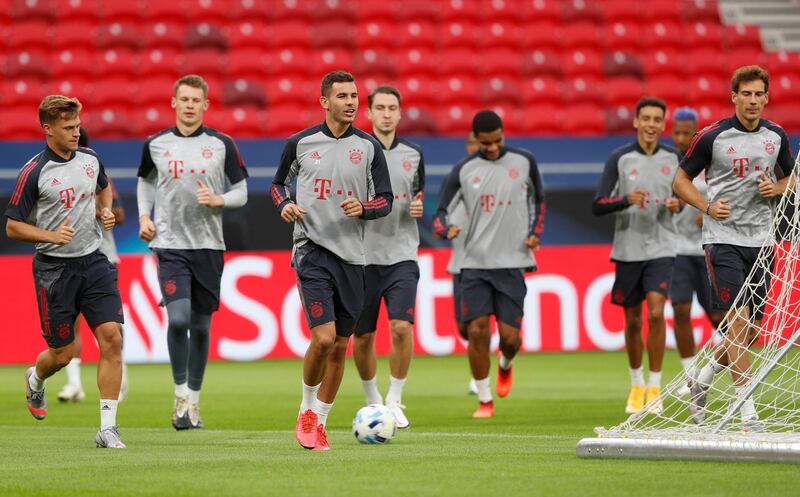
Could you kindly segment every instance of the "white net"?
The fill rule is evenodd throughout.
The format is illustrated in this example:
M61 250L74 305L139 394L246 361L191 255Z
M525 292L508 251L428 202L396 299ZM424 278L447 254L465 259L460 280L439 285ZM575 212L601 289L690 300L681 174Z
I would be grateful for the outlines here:
M800 443L800 296L800 188L794 186L800 174L799 155L787 191L778 201L771 231L771 241L760 250L756 263L740 293L736 297L731 311L714 336L697 354L691 374L681 374L670 382L662 392L663 410L655 413L652 404L611 429L596 428L598 435L608 438L651 439L682 441L725 441L760 444L769 443ZM693 392L687 396L678 395L679 389L689 383Z

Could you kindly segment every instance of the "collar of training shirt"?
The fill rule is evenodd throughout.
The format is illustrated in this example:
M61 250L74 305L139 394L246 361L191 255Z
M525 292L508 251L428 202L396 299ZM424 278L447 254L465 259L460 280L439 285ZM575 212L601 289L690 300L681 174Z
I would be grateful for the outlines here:
M172 128L172 133L177 136L182 138L195 137L202 135L206 130L206 126L202 125L200 127L191 134L189 135L183 135L177 127L177 126Z

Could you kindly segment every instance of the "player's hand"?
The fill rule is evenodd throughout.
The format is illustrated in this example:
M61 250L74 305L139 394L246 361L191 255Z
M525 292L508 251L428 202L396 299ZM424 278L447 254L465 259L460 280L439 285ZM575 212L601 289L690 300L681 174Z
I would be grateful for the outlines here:
M533 235L531 235L525 242L525 246L533 251L537 251L540 247L540 240L537 236Z
M628 194L627 199L630 205L639 205L640 207L644 207L644 201L646 197L645 191L638 190L634 190Z
M451 225L450 227L449 225L447 232L446 237L449 241L459 236L461 229L460 227L455 225Z
M665 199L665 205L671 213L676 214L680 211L680 203L679 199L672 197Z
M224 201L222 197L213 193L201 179L196 179L197 187L197 192L196 192L198 204L214 208L224 206Z
M421 218L423 215L424 207L422 198L423 194L422 192L418 192L414 197L410 205L409 211L412 218Z
M777 196L783 193L780 189L779 185L770 178L763 173L759 176L759 183L758 188L760 193L762 197L769 198Z
M713 202L708 210L709 215L716 220L722 220L726 219L730 216L731 212L731 208L728 201L723 199Z
M281 212L281 217L285 222L290 223L302 220L307 211L301 207L296 204L292 203L287 203L284 207Z
M142 215L139 220L140 225L139 232L139 237L146 242L150 242L155 238L156 232L155 225L148 215Z
M698 213L695 218L695 224L696 224L698 228L702 228L703 224L703 215L702 213Z
M53 232L54 236L53 243L59 245L65 245L69 243L72 239L76 231L71 225L73 218L67 217L65 221L57 230Z
M363 206L359 200L354 198L348 198L341 202L340 206L344 212L347 217L360 217L363 213Z
M100 219L103 226L104 230L109 231L115 226L116 222L116 218L112 211L108 208L102 208Z

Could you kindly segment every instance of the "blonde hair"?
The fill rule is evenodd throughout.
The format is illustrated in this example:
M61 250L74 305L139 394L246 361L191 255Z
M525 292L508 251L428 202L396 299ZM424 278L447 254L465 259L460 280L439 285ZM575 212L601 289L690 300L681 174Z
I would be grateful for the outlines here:
M41 125L53 123L60 119L72 119L77 116L80 111L82 106L77 98L72 98L61 95L49 95L44 98L40 104L38 111L39 119Z
M209 89L207 82L200 76L195 74L189 74L182 77L176 81L173 88L173 92L176 97L177 93L180 86L185 85L193 88L202 89L204 98L207 97Z

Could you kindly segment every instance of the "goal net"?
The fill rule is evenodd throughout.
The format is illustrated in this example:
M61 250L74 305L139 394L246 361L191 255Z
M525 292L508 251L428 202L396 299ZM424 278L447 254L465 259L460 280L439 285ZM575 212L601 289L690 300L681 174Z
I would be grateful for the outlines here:
M800 302L800 188L795 186L799 174L799 154L790 181L790 187L777 203L771 231L771 240L760 251L756 262L728 315L712 338L697 354L691 370L674 378L662 391L663 409L659 413L653 404L616 426L595 428L597 438L581 440L577 447L578 457L603 458L654 458L782 461L800 463ZM688 384L691 388L691 394L681 395L679 391Z

